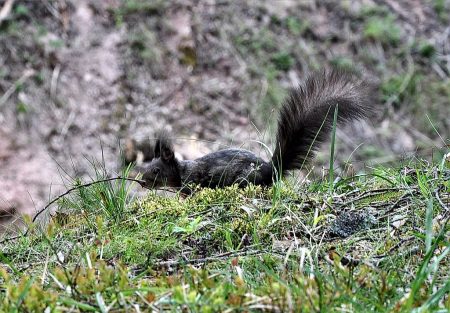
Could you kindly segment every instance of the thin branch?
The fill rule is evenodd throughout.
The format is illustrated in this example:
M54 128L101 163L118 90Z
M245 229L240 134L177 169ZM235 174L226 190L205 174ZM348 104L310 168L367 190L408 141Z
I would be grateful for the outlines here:
M16 91L18 86L22 85L27 79L35 74L35 71L32 69L26 69L23 73L21 77L8 89L0 99L0 107L7 101L12 94Z
M441 199L439 195L439 189L438 187L435 191L435 196L442 208L445 209L446 213L449 213L450 211L449 207L447 207Z
M10 13L15 0L6 0L1 10L0 11L0 25L1 25L3 21L7 19Z

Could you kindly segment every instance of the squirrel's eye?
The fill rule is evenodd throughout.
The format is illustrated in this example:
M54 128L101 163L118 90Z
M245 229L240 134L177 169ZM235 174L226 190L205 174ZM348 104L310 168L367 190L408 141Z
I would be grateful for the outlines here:
M159 174L160 170L160 169L156 167L156 169L155 167L152 171L154 175L155 175Z

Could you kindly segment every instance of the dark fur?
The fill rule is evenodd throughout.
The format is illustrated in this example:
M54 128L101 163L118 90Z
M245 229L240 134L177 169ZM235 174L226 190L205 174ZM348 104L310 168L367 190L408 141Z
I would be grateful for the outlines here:
M138 161L138 154L142 154L142 161L145 162L151 161L154 157L154 148L152 144L147 140L141 141L137 141L130 138L126 140L125 145L123 160L124 165L127 166L131 163Z
M301 168L308 160L312 158L318 145L326 139L332 129L335 109L338 105L338 123L344 123L349 120L368 117L372 110L370 103L370 93L366 83L347 72L336 70L316 72L309 76L305 82L292 91L281 108L278 123L277 140L272 162L278 173L284 174L288 171Z
M249 151L240 149L226 149L211 153L192 161L180 161L175 158L172 145L166 134L160 135L155 146L155 156L144 174L143 178L148 188L157 188L162 186L175 187L183 187L182 192L189 193L186 185L193 184L212 188L227 186L237 183L242 187L249 183L268 186L272 184L273 180L291 170L300 169L307 161L313 157L317 144L325 140L332 129L335 108L338 107L338 122L343 123L349 120L367 117L371 110L369 103L369 93L365 83L361 80L346 72L333 70L312 73L297 89L293 90L285 101L280 111L276 145L271 162L267 162Z

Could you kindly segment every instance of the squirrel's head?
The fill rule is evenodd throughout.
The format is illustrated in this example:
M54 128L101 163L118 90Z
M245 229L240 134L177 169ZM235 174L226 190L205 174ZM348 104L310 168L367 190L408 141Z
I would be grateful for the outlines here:
M181 187L181 179L179 171L179 163L175 156L173 146L169 139L165 136L160 135L154 147L154 157L144 173L142 178L145 182L145 187L151 189L165 186L170 187Z

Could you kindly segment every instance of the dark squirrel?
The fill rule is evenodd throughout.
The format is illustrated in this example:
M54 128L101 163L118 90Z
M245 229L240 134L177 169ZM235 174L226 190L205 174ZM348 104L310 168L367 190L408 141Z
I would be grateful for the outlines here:
M178 160L175 156L173 146L167 135L160 135L154 147L154 158L144 172L143 177L146 188L158 188L163 186L179 188L182 193L190 194L189 185L197 185L211 188L229 186L237 183L242 188L251 183L256 185L269 186L275 181L290 171L302 168L313 156L318 143L325 141L333 126L334 113L337 106L337 122L341 124L353 119L367 118L372 109L369 103L369 92L367 83L348 72L332 69L313 73L301 84L288 95L280 109L275 149L271 161L266 161L249 151L241 149L226 149L211 153L194 160Z

